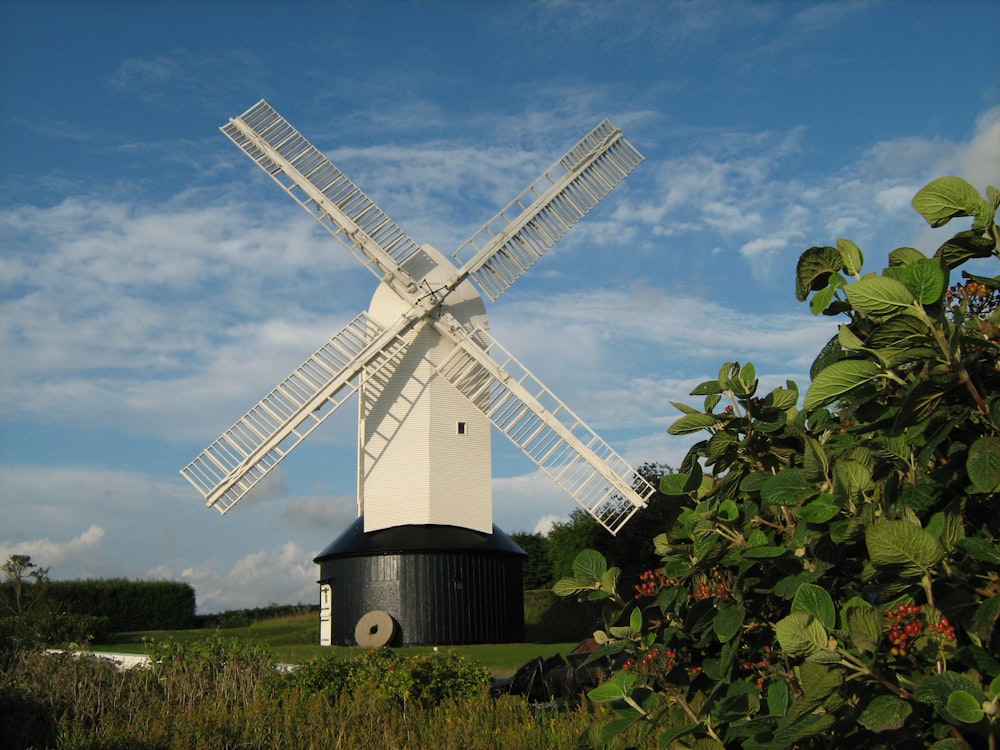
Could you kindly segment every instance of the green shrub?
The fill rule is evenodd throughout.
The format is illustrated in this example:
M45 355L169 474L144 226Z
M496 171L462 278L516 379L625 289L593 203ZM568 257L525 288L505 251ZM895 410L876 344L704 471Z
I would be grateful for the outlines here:
M371 650L353 659L340 659L334 656L320 657L298 667L293 674L293 680L308 691L321 693L331 699L360 691L375 691L402 702L416 701L429 706L447 698L469 698L489 688L493 677L485 667L449 650L405 657L386 647Z
M29 748L54 748L56 744L56 730L49 706L31 695L26 689L12 684L0 682L0 746L8 750L25 750Z
M618 591L619 571L593 550L578 555L572 575L557 582L557 591L615 603L600 653L617 655L621 666L612 680L590 691L591 700L620 706L618 719L597 732L598 745L626 731L657 736L660 746L762 749L930 747L939 750L998 745L1000 726L1000 545L1000 279L964 272L962 282L951 283L949 273L972 259L985 266L1000 256L1000 232L994 219L1000 192L990 187L985 200L959 178L941 178L917 193L913 206L935 227L957 216L973 216L972 229L955 235L930 259L911 247L896 249L881 273L863 273L863 254L849 239L803 252L796 271L796 293L816 314L843 315L846 321L817 358L801 410L799 389L792 381L760 397L754 366L728 363L691 393L705 398L698 408L682 404L671 434L706 434L692 446L678 473L664 477L659 488L683 505L678 521L655 540L662 567L649 570L625 597Z
M150 653L159 662L149 669L118 670L107 661L22 651L11 664L0 664L0 686L14 686L14 697L6 703L0 687L0 706L9 706L22 718L27 707L52 734L32 733L30 742L37 748L56 747L77 750L166 750L204 748L214 750L269 750L273 748L374 747L446 750L575 750L581 725L607 714L601 707L560 712L540 712L511 696L492 697L482 686L484 676L473 662L462 663L446 654L429 655L434 666L425 672L426 663L414 664L420 680L431 686L422 699L410 698L402 708L399 697L368 682L366 689L345 690L336 697L335 707L321 691L324 676L339 668L325 661L326 672L313 666L317 690L305 681L309 666L298 676L274 671L254 644L217 638L209 648L185 648L172 644L157 644ZM389 663L410 664L409 660L382 654L368 659L349 659L341 663L371 669ZM0 747L18 747L2 736Z

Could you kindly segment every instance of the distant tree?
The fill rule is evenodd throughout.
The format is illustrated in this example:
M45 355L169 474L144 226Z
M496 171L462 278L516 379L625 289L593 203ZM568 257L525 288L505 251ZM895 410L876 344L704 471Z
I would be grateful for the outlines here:
M555 580L573 575L573 562L576 556L581 550L589 548L599 549L605 537L610 537L600 524L582 509L571 511L569 521L554 524L548 533L549 553Z
M676 497L669 497L656 490L648 499L646 507L637 512L615 537L607 533L600 534L598 546L594 547L622 569L622 577L626 580L637 577L658 561L653 538L671 526L680 514L682 505ZM674 469L665 464L646 462L637 467L638 474L655 487L659 487L661 478L674 473Z
M34 563L28 555L10 555L7 560L0 568L3 572L5 581L10 587L12 594L11 601L7 602L14 615L21 615L40 599L40 596L27 596L26 585L36 584L43 585L48 582L48 568L43 568ZM35 591L36 595L41 591Z
M669 498L658 491L648 498L646 507L638 511L615 536L606 531L599 523L583 510L572 511L568 522L555 525L548 534L549 550L555 580L573 576L573 562L580 551L590 548L601 552L621 569L624 578L636 577L658 560L652 540L676 519L681 507L676 498ZM646 462L638 467L637 473L657 488L661 478L675 471L665 464Z
M45 593L49 580L47 567L43 568L32 562L29 555L11 555L0 567L4 575L4 583L0 590L0 600L2 607L0 614L0 650L15 649L32 646L44 642L43 632L46 622L51 622L52 618L46 615L46 600Z
M547 589L551 587L554 581L552 562L549 552L549 541L547 537L539 533L516 532L510 535L512 540L520 546L528 555L524 564L524 577L523 586L525 590Z

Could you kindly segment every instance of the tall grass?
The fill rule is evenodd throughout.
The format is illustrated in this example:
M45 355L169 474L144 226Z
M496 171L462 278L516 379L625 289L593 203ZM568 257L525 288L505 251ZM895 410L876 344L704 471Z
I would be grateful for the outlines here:
M154 667L120 671L108 662L29 652L17 653L0 674L0 720L16 704L42 706L52 721L35 725L34 736L0 736L5 747L56 747L60 750L252 750L258 748L370 748L464 750L499 748L506 750L574 749L586 727L609 717L586 705L561 711L532 707L514 696L493 696L483 687L437 701L403 701L375 683L357 685L332 697L273 669L269 653L261 646L219 639L194 649L172 644L160 646Z

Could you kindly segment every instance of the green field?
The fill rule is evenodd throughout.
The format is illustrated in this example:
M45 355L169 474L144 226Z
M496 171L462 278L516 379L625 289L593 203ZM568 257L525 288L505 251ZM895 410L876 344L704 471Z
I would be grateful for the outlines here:
M318 617L313 612L255 622L248 627L156 631L143 631L119 633L101 643L92 644L93 650L127 654L141 654L146 652L146 642L150 640L163 641L173 640L179 643L192 643L206 638L215 633L220 633L227 638L249 639L268 648L277 662L296 664L322 655L337 654L347 657L361 653L364 649L343 647L323 647L318 645ZM566 653L574 648L579 641L562 643L544 643L486 644L447 646L468 658L477 660L498 677L510 676L522 665L537 657L546 658L558 653ZM400 648L401 653L418 653L432 651L434 646Z

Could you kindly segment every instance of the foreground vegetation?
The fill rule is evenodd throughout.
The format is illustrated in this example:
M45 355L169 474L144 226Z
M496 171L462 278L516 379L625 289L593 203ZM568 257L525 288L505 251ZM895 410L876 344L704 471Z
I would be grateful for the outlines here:
M660 491L677 498L681 515L655 541L662 565L649 570L631 591L619 591L619 571L594 550L578 556L573 574L555 585L564 594L615 602L608 624L596 637L623 662L615 677L590 692L591 700L615 706L619 717L602 727L602 740L657 737L661 746L756 750L925 747L952 750L1000 746L1000 408L1000 276L993 276L1000 253L1000 191L989 187L985 199L960 178L948 177L931 182L914 197L913 207L935 228L956 217L972 217L972 227L949 238L931 258L908 246L893 250L881 271L867 271L861 249L848 240L806 250L797 265L796 294L816 314L843 316L838 333L817 356L801 408L798 386L791 382L760 396L754 366L729 362L691 393L705 399L697 406L675 404L683 414L668 431L699 436L676 474L661 479ZM950 276L971 261L979 272Z
M969 273L954 283L950 275L971 260L988 269L1000 257L999 192L990 187L985 199L958 178L943 178L919 191L913 206L935 227L961 215L973 217L972 228L947 240L932 259L911 248L895 249L881 272L864 272L862 251L849 240L805 251L796 270L796 293L817 314L845 317L838 333L817 357L801 407L798 385L789 382L760 397L754 366L730 362L692 393L705 399L698 407L676 403L683 416L669 428L673 434L701 434L678 471L660 479L661 493L676 500L652 543L660 560L633 584L597 550L584 550L555 587L560 594L610 605L595 636L606 671L584 701L542 707L490 691L490 670L457 652L328 651L290 674L273 669L274 654L252 639L216 636L151 643L152 667L122 672L105 663L17 648L0 654L0 739L5 747L132 748L384 747L389 748L574 748L578 747L760 750L918 747L955 750L1000 746L1000 386L1000 277ZM314 638L313 624L279 624L289 639ZM20 618L27 610L22 588L13 589Z
M587 704L561 711L535 709L515 697L490 695L491 676L482 666L448 651L407 658L384 649L353 660L326 658L311 662L291 674L276 671L267 649L242 641L217 637L192 646L161 644L154 648L154 666L121 671L106 662L22 651L5 669L0 684L0 736L5 748L54 747L82 750L198 748L212 749L377 747L392 748L451 748L458 750L499 747L525 749L576 748L580 729L596 717Z
M324 647L318 645L318 616L312 613L306 613L276 617L255 622L247 626L215 629L194 629L174 631L141 631L118 633L103 642L91 645L94 651L123 654L147 654L151 643L175 643L188 648L221 636L227 640L238 640L265 648L276 662L284 664L302 664L311 660L331 656L341 659L348 659L362 655L366 650L359 647ZM509 677L519 667L535 657L545 658L558 653L565 653L577 645L578 641L558 643L476 644L448 647L453 651L484 666L496 677ZM397 650L407 656L434 652L434 646L416 646Z

